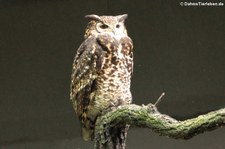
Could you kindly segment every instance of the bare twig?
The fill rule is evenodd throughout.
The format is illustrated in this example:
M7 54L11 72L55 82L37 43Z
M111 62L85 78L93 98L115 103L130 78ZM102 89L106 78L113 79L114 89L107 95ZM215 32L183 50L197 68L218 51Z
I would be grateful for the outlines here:
M162 99L164 95L165 97L165 92L163 92L157 100L154 105L157 106Z

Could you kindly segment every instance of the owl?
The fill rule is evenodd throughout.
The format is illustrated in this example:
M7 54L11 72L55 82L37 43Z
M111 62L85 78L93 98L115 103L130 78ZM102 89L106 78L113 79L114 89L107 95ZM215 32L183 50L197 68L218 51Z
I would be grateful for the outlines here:
M74 59L71 78L71 87L70 98L72 101L74 109L80 120L82 129L82 135L84 140L93 140L95 124L96 119L102 112L120 105L130 104L132 100L132 96L130 91L131 79L133 68L133 44L131 38L127 35L127 31L124 22L127 17L127 13L123 15L113 16L109 16L87 15L86 18L90 20L86 28L83 42L78 49Z

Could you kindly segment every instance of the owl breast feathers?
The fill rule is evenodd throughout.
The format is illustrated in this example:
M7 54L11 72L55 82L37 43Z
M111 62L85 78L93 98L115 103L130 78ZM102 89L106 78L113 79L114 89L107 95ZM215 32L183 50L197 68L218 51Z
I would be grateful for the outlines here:
M82 43L77 51L73 65L71 80L71 99L73 103L73 106L81 122L82 129L82 133L84 140L89 140L93 138L96 117L109 108L125 104L130 104L132 100L132 96L130 90L130 81L133 68L133 53L132 51L133 47L132 40L128 37L124 22L127 16L128 15L110 16L105 16L89 15L85 17L91 19L86 29L84 42Z

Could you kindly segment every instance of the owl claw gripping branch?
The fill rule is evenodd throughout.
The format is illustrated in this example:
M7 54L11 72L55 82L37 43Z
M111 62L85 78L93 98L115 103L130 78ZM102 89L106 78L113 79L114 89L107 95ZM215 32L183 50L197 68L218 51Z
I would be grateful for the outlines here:
M92 140L94 136L94 130L96 118L101 112L113 107L126 104L130 104L132 100L132 96L130 90L130 81L133 69L133 46L132 41L127 34L124 22L128 15L124 14L125 15L109 16L87 15L86 18L90 20L85 31L85 39L77 51L73 65L71 80L71 90L70 97L73 103L73 106L80 120L82 128L82 135L84 140Z

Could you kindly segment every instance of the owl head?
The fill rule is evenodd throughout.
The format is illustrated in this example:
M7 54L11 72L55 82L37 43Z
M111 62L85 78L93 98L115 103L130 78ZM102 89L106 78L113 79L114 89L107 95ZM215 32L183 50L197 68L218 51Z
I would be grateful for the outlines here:
M93 15L86 15L85 18L90 19L90 21L87 26L84 37L87 38L90 36L96 36L99 34L104 33L108 33L112 34L116 36L123 36L124 34L127 35L127 31L125 26L124 23L125 19L129 16L126 14L115 16L100 16L92 14Z

